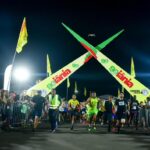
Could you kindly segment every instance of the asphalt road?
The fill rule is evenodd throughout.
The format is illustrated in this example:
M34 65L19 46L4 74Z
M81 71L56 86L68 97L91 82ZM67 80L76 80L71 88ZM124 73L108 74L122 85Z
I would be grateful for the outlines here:
M150 131L144 131L140 129L139 131L135 131L135 129L122 129L121 133L120 134L112 133L107 133L106 128L99 127L96 132L93 132L89 133L86 128L87 127L81 126L77 126L74 131L70 131L68 124L63 126L59 127L56 133L51 133L46 129L40 129L34 133L33 133L29 130L22 131L0 132L0 150L109 150L107 149L114 150L150 150Z

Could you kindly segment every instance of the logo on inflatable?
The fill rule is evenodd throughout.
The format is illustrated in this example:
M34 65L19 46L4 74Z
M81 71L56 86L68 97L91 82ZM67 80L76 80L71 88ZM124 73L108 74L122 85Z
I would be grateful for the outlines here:
M148 91L147 89L144 89L141 91L144 96L147 96L149 92Z
M63 80L65 78L71 73L71 70L69 69L65 69L67 70L62 70L62 73L58 75L57 75L51 79L53 79L54 80L50 82L47 86L50 90L51 89L57 84Z
M62 73L58 75L56 75L56 76L52 78L56 83L59 83L61 81L70 74L71 74L71 70L69 69L65 69L67 70L62 70Z
M120 79L122 81L124 81L122 82L130 88L133 87L134 84L133 83L131 80L132 79L128 79L125 74L122 70L118 71L114 66L111 66L109 69L109 71L115 75L116 75L116 77Z

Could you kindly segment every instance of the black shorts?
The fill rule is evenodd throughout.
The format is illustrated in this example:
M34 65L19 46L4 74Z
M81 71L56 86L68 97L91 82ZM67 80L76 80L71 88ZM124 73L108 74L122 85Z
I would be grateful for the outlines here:
M131 121L132 120L134 116L137 121L138 119L138 115L139 117L138 111L132 110L130 112Z
M74 116L78 116L78 114L77 110L70 110L71 117Z
M122 120L120 119L125 118L125 113L123 112L117 112L116 115L116 119L118 120Z
M34 117L37 116L37 117L41 117L42 115L42 110L36 109L34 111Z
M104 112L100 111L98 111L97 117L100 118L103 116Z
M107 122L108 121L112 121L113 115L112 113L107 112L105 113L106 117Z

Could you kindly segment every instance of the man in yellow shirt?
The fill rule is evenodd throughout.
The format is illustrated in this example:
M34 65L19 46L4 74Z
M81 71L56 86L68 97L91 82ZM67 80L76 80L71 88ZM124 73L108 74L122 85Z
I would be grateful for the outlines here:
M74 127L75 117L76 117L79 110L79 105L80 107L79 102L76 98L76 96L74 93L72 96L72 100L71 98L68 103L68 108L70 112L71 116L71 129L72 131Z

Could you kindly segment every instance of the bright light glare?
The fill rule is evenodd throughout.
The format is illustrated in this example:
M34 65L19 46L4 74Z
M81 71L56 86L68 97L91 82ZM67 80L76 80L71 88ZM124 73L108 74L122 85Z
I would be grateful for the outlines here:
M21 67L17 68L14 70L14 77L17 81L21 82L25 82L25 81L29 80L30 76L30 72L27 68Z

